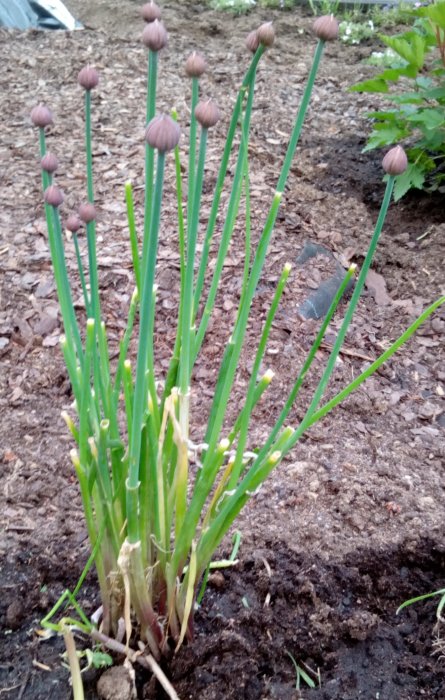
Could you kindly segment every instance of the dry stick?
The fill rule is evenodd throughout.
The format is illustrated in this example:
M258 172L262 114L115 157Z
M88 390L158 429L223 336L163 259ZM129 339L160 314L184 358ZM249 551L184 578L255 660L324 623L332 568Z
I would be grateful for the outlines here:
M136 651L113 639L96 630L92 630L90 634L93 639L99 642L111 650L123 655L132 662L136 662L153 673L168 695L171 700L180 700L175 690L157 662L151 654L146 655L142 655L142 651Z

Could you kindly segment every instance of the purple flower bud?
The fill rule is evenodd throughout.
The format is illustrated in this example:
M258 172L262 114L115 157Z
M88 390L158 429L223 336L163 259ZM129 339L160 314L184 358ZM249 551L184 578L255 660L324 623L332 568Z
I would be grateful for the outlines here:
M82 221L88 224L96 219L96 210L94 204L87 202L82 204L79 208L79 216Z
M58 187L54 185L50 185L45 191L44 196L45 202L51 206L56 208L60 207L64 200L62 192Z
M253 30L247 35L246 40L246 45L247 49L253 53L255 53L258 48L260 42L258 37L258 33L257 30Z
M166 46L168 38L167 32L162 22L156 19L154 21L147 24L142 35L142 41L152 52L157 52Z
M262 44L267 47L271 47L273 45L275 38L275 32L271 21L263 24L258 28L257 33L258 41Z
M181 132L178 123L169 116L167 115L158 115L151 120L147 126L145 134L145 139L149 145L161 152L172 150L176 147L179 141Z
M97 71L94 67L88 65L81 69L78 75L78 82L86 91L90 91L98 85L99 81L99 75Z
M58 166L58 161L55 155L49 152L47 152L41 160L41 166L42 170L51 174L57 170Z
M40 128L43 128L53 123L53 116L50 110L45 106L41 104L33 108L31 112L31 119L34 125Z
M326 15L318 18L314 21L313 26L313 30L318 39L325 41L330 41L334 40L338 38L339 28L339 24L333 15Z
M214 101L210 99L205 101L201 100L197 105L195 109L195 115L196 119L203 128L207 129L214 126L220 118L220 111L218 107Z
M68 218L66 222L66 226L65 226L67 230L73 233L77 232L82 225L82 222L78 215L74 214L73 214L68 217Z
M403 148L399 144L393 148L389 150L383 159L382 166L386 173L393 176L402 174L406 169L408 165L408 162L406 154Z
M161 10L157 4L152 1L143 5L141 9L141 13L143 18L145 22L150 23L156 20L161 20Z
M206 71L207 67L206 61L204 57L201 53L194 51L188 58L185 65L185 70L188 77L199 77Z

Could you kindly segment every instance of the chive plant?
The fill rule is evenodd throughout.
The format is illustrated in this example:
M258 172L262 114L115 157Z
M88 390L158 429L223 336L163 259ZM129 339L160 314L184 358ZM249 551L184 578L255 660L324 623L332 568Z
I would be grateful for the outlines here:
M70 453L79 484L92 553L75 592L66 592L43 622L45 626L65 634L73 676L79 673L72 651L72 629L80 631L103 644L131 655L129 645L134 633L156 660L178 647L193 634L193 615L200 586L217 549L239 512L274 468L278 466L306 430L352 392L404 343L445 298L434 302L386 352L330 401L322 400L365 282L389 204L395 176L406 168L406 156L399 146L387 153L382 165L388 176L385 195L368 252L324 372L301 422L295 426L287 425L288 416L339 303L354 274L354 265L348 270L266 441L249 452L249 431L253 411L272 380L272 372L260 373L272 324L291 270L286 263L279 279L254 356L253 367L244 402L227 432L227 411L246 334L251 306L264 266L272 234L325 44L337 36L338 26L334 17L319 17L313 26L317 41L314 58L272 200L256 248L252 249L250 237L249 137L257 68L264 53L274 43L274 29L268 22L246 39L252 57L239 90L229 125L206 230L202 230L200 217L207 142L220 115L214 101L200 98L199 79L207 66L201 54L191 54L185 69L192 82L190 141L188 164L187 203L184 207L179 144L181 132L175 115L156 115L157 56L168 38L157 6L152 2L142 8L147 24L142 38L148 49L148 71L144 217L142 240L137 237L131 182L125 185L130 243L136 284L116 365L112 367L99 291L96 244L91 125L92 96L100 78L92 66L81 70L78 81L85 91L85 125L87 201L68 219L66 228L72 232L87 318L85 331L74 311L60 216L63 195L53 180L58 161L46 151L45 128L52 123L52 113L41 104L32 111L32 122L39 128L43 188L50 249L64 329L61 345L73 391L75 417L62 414L76 444ZM222 357L203 443L199 447L190 442L190 395L193 390L193 371L206 335L230 242L243 200L246 205L246 259L236 319ZM165 376L156 371L153 340L156 314L156 264L161 222L165 168L173 166L176 173L181 287L176 336L171 361ZM91 563L95 563L102 601L101 619L88 620L75 599ZM215 264L208 265L231 153L236 158ZM83 266L77 235L83 221L87 230L88 266ZM135 368L129 353L130 338L138 332ZM69 603L77 614L54 622ZM198 470L190 462L199 449ZM76 698L82 698L81 684L76 682ZM124 626L126 646L121 645Z

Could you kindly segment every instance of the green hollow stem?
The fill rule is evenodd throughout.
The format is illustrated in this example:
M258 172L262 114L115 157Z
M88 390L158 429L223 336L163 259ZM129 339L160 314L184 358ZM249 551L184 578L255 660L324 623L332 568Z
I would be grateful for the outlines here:
M345 338L365 283L375 252L383 226L391 199L392 192L395 180L394 176L390 176L387 182L383 200L372 238L362 267L344 318L328 360L325 370L315 391L313 398L305 415L304 420L310 417L314 412L318 406L332 374L334 370L337 359Z
M90 306L90 302L86 284L86 281L80 251L78 237L76 232L73 232L73 239L78 270L84 301L87 316L89 317L91 315Z
M208 223L205 236L202 254L197 277L196 285L194 307L196 316L200 301L207 267L209 251L215 228L223 186L226 175L234 137L238 124L241 112L243 101L247 91L249 94L248 99L253 100L253 87L256 76L256 70L260 59L265 49L261 44L252 59L251 64L243 80L233 111L227 135L216 184ZM232 196L239 196L238 192L233 184L232 189ZM245 116L245 121L250 117ZM226 218L229 219L229 211Z
M127 358L128 350L133 330L134 322L139 300L138 288L136 288L133 293L130 304L127 321L127 325L122 339L120 343L120 349L118 363L116 370L113 393L114 391L114 402L115 410L117 413L117 408L124 367Z
M188 184L187 209L187 228L189 228L192 216L192 204L194 200L195 180L196 149L197 131L197 123L195 115L195 109L199 99L199 81L197 77L192 77L192 84L191 110L190 125L189 150Z
M355 264L348 269L348 270L336 294L322 323L316 338L300 371L282 410L266 442L259 452L258 457L259 462L266 457L277 437L297 397L298 393L301 388L318 350L325 336L326 330L332 319L339 303L350 283L355 271Z
M247 442L249 426L253 408L255 391L257 384L257 378L264 355L272 324L277 312L280 301L290 273L291 268L290 264L286 264L281 275L268 313L264 325L253 364L242 416L236 454L228 486L229 490L233 489L237 483L243 468L244 453Z
M146 142L145 151L145 191L144 214L144 247L150 234L150 230L152 214L154 169L154 149ZM148 55L148 80L147 91L146 114L146 126L154 118L156 110L157 75L158 63L158 52L149 50ZM146 268L144 261L142 268L143 273Z
M92 144L91 111L91 90L85 90L85 136L86 158L87 182L87 189L88 201L94 204L93 170L92 163Z
M187 256L184 285L182 292L183 302L182 313L181 354L179 372L179 385L181 393L185 395L189 389L192 347L191 347L193 315L193 296L194 266L199 220L199 213L203 181L208 129L202 128L194 193L194 199L191 210L191 218L188 226L187 247Z
M154 285L155 268L163 185L165 162L165 153L159 152L153 204L153 212L150 239L147 245L148 250L146 270L142 270L142 291L140 303L140 320L139 339L133 404L132 441L129 447L129 467L127 483L127 529L130 543L136 543L139 539L138 509L139 467L141 444L141 434L146 404L146 396L147 380L146 375L147 367L153 366L153 342L152 331L153 327Z
M139 291L141 289L140 270L140 257L137 232L136 229L133 198L132 189L132 185L130 181L125 182L125 193L127 213L127 217L129 229L131 252L136 286Z
M214 305L223 268L238 212L241 196L243 178L245 174L245 161L247 157L247 147L253 103L256 72L253 71L251 81L248 88L247 102L243 122L241 139L229 201L214 270L210 287L197 332L195 344L195 360L202 345ZM205 239L197 278L195 294L195 314L196 314L202 293L207 266L211 241L213 237L213 231L208 228Z

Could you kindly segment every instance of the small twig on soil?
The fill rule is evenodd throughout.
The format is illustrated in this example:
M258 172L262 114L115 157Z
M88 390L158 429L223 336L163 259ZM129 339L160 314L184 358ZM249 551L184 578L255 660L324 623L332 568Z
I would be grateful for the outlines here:
M143 651L136 651L113 639L95 630L91 631L91 637L105 646L114 651L125 656L133 663L137 662L145 668L151 670L168 695L171 700L180 700L175 690L154 658L151 654L143 655Z
M340 353L349 356L354 357L365 360L365 361L374 362L375 358L369 356L354 350L349 349L344 347L340 349ZM320 348L330 351L332 350L333 346L329 344L325 343L321 343Z
M21 700L23 696L30 677L30 672L28 672L21 686L21 687L17 700Z

